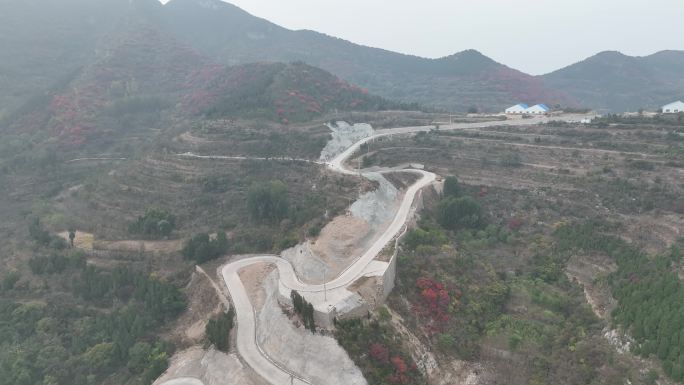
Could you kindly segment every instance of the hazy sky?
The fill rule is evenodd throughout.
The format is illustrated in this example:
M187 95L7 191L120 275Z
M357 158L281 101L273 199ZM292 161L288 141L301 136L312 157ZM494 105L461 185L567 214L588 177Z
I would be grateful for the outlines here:
M466 49L473 48L511 67L533 74L541 74L569 65L603 50L618 50L630 55L646 55L665 49L684 50L684 0L418 0L231 0L230 2L253 14L291 29L311 29L362 44L427 57L441 57Z

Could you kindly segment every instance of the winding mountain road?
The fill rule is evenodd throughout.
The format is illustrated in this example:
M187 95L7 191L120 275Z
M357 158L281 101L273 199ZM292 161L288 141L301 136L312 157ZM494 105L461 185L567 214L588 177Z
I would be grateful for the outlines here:
M347 287L366 274L376 271L378 266L372 263L382 250L400 234L410 214L415 197L421 190L435 181L436 175L426 171L411 169L401 171L416 173L421 177L407 189L392 222L382 234L368 249L337 276L325 284L305 284L299 280L290 262L277 256L269 255L253 257L236 261L224 266L221 272L231 296L236 313L237 349L240 355L251 368L266 381L273 385L302 384L312 384L307 379L271 359L261 348L257 342L256 311L239 276L240 270L253 264L265 262L276 266L279 272L279 289L281 294L287 295L291 289L300 292L313 304L318 311L332 310L334 305L348 295ZM380 130L370 136L358 141L332 159L322 162L310 161L314 163L324 163L327 167L336 172L349 175L364 175L363 170L359 171L348 169L343 164L364 144L379 138L400 134L408 134L433 130L435 126L419 126ZM537 117L532 119L470 123L462 123L443 126L439 130L478 128L497 126L515 126L536 124L549 120L544 117ZM181 156L210 159L249 159L245 157L201 156L188 153ZM178 382L167 382L163 385L185 384L182 379ZM384 173L397 171L390 169L379 171ZM194 379L189 384L195 385Z

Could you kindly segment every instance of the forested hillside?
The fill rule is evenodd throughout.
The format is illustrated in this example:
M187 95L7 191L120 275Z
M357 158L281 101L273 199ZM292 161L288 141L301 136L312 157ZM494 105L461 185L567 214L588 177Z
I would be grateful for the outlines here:
M13 301L12 297L19 296L28 288L19 286L15 280L5 275L2 286L3 297L0 301L0 363L0 384L7 385L58 384L72 384L77 385L113 383L149 384L166 369L174 347L155 337L155 330L185 308L184 298L176 287L150 275L124 268L107 271L86 265L85 254L75 251L69 252L52 250L49 257L34 256L30 261L31 272L43 280L43 288L39 293L45 300Z
M172 0L163 8L166 27L179 38L222 63L237 64L258 61L301 61L324 69L346 80L360 85L373 93L395 100L433 106L450 110L463 111L473 107L486 111L497 112L519 100L557 104L574 104L573 100L548 88L540 80L496 62L476 51L470 50L439 59L427 59L364 46L308 30L292 31L251 15L235 6L216 0Z
M465 110L473 107L488 111L497 111L516 101L572 104L573 100L546 87L540 80L500 64L475 51L467 51L437 60L426 59L358 45L311 31L291 31L250 15L236 7L218 0L174 0L163 6L155 0L108 0L96 3L79 0L70 0L64 4L51 1L42 6L30 1L11 8L12 1L0 3L0 14L7 19L7 23L0 23L7 33L0 34L7 49L0 53L7 76L2 77L0 118L14 115L10 113L28 102L29 110L44 92L68 83L79 70L108 55L112 43L120 33L138 33L125 19L133 17L144 21L222 65L235 65L256 62L288 62L299 61L324 69L345 80L359 85L378 95L406 103L417 103L452 110ZM27 28L28 25L39 25L40 29ZM14 25L21 19L23 25Z
M194 93L186 98L186 107L193 111L206 113L213 117L228 117L263 118L287 124L291 121L305 121L330 111L341 110L374 111L387 109L418 108L418 106L409 106L390 102L380 97L369 95L368 91L348 83L322 70L299 62L290 64L270 63L260 63L226 68L214 67L203 74L203 85Z

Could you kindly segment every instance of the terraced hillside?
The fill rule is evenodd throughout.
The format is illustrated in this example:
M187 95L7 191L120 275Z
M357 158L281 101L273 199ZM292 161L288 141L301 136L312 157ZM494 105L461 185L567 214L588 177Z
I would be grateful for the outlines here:
M377 142L364 149L359 160L365 167L402 165L409 159L439 174L457 176L446 181L442 196L427 198L419 227L405 237L398 268L398 289L389 301L391 319L379 312L377 323L408 331L413 358L432 384L457 382L525 384L535 382L579 384L594 383L649 383L655 378L664 383L679 381L677 348L663 343L661 354L654 350L657 333L646 333L634 319L641 306L648 306L636 292L660 289L654 274L662 274L665 281L675 280L682 268L680 251L684 233L681 126L628 120L606 129L601 121L590 127L554 122L540 126L438 131ZM376 354L392 346L378 340L382 347L356 339L377 328L372 321L369 326L345 328L342 341L369 376L386 367L382 360L363 361L363 353ZM651 313L651 322L664 322L668 315Z

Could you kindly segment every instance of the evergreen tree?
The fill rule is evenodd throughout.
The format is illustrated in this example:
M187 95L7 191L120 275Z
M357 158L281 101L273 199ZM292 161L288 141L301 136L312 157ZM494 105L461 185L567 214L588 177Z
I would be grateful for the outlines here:
M443 193L443 197L456 197L460 196L461 190L458 180L455 176L448 176L445 180L444 184Z

